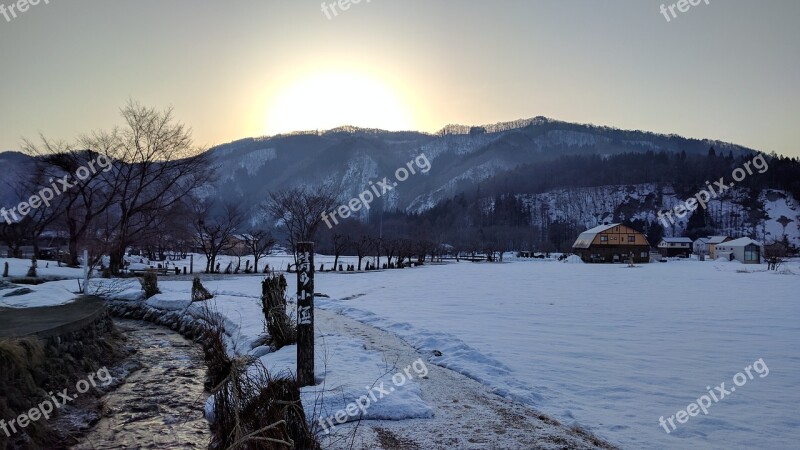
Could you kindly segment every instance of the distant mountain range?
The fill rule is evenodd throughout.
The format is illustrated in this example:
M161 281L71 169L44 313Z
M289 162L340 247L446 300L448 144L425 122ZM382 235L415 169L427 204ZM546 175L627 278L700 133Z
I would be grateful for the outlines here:
M219 180L204 194L249 206L251 220L260 221L258 206L271 191L301 184L315 185L327 181L341 182L343 199L355 198L372 183L386 177L393 181L395 171L422 153L432 163L429 173L413 175L391 192L386 200L386 209L420 213L461 192L479 190L482 182L491 181L495 185L512 172L518 178L531 168L568 156L594 156L605 158L631 153L640 154L664 152L692 156L707 155L712 146L717 154L736 158L756 154L755 150L726 142L692 139L679 136L563 122L542 117L482 126L451 125L436 133L400 132L344 127L322 132L303 132L260 138L247 138L208 149L219 168ZM645 179L635 187L624 185L605 187L593 191L592 186L581 186L592 201L585 202L579 215L564 192L575 185L553 186L551 195L514 185L505 186L506 191L519 196L532 205L548 204L548 213L589 227L619 212L620 203L630 200L619 192L634 189L636 198L647 199L648 190L658 187ZM30 157L17 153L1 153L0 158L0 182L12 183L22 172ZM800 238L797 201L789 195L780 215L792 214L791 237ZM653 202L651 197L646 205L631 206L630 216L652 217ZM10 205L14 197L5 189L0 200ZM607 202L592 196L603 192L609 195Z
M533 119L476 127L450 125L436 134L412 132L393 132L346 127L319 133L298 133L265 138L249 138L216 147L210 150L221 169L215 195L255 204L266 197L269 191L297 184L316 184L328 180L341 181L344 188L343 197L347 199L355 197L370 186L368 182L392 177L397 169L404 166L414 156L425 154L432 164L430 173L418 175L399 185L388 200L387 208L414 211L423 210L471 185L512 169L568 155L593 155L606 156L633 152L662 151L704 155L712 145L722 152L738 155L753 153L752 149L719 141L688 139L673 135L666 135L568 123L538 117Z

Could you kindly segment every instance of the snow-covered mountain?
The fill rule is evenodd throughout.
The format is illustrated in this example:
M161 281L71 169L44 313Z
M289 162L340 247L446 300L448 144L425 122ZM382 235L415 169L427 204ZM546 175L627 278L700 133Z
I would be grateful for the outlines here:
M689 139L676 136L567 123L539 117L533 119L476 127L452 125L435 134L411 132L393 132L345 127L320 133L315 132L245 139L210 149L221 169L216 195L254 205L266 197L269 191L297 184L313 184L333 180L342 183L344 199L352 198L369 188L369 182L394 177L395 170L405 166L415 156L425 154L432 166L429 173L417 175L398 185L388 200L387 208L406 210L423 210L469 186L510 169L567 155L609 155L652 151L683 152L690 154L705 154L712 145L722 152L737 156L754 152L748 148L716 141Z
M343 202L371 188L369 184L386 178L394 182L395 171L404 166L423 153L431 165L430 171L411 176L385 196L386 209L413 212L426 211L444 200L463 192L480 191L481 182L491 180L495 184L511 171L526 173L526 169L565 156L595 156L607 158L622 154L660 152L706 155L712 145L720 155L735 157L756 154L754 150L733 144L710 140L689 139L678 136L569 123L536 116L536 118L482 126L449 125L438 133L396 132L348 127L321 132L304 132L268 137L244 139L209 149L218 169L218 181L206 191L206 195L245 206L254 222L260 219L260 205L271 191L301 184L312 185L330 181L341 183ZM654 182L628 185L570 187L568 183L545 191L529 191L512 185L505 188L524 200L532 212L532 225L539 226L559 221L589 227L608 220L626 218L654 221L658 210L673 207L679 200L674 188L667 183ZM767 216L759 221L735 219L747 215L735 189L727 197L710 205L710 214L720 216L719 231L734 234L762 235L787 234L799 244L800 235L797 199L778 189L762 191L758 200ZM22 172L27 155L9 152L0 155L0 181L13 185ZM685 220L666 230L667 235L680 235L687 226ZM4 203L12 205L14 193L4 189Z

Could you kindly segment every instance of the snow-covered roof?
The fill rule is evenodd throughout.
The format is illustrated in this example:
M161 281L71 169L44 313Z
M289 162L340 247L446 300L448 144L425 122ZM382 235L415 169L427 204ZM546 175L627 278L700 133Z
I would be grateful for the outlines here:
M689 238L685 237L666 237L662 239L664 242L671 243L687 243L691 244L692 242L693 241Z
M701 237L694 241L694 243L708 244L709 242L709 238L705 238Z
M584 249L589 248L594 239L598 234L620 225L618 222L613 224L609 224L601 225L585 231L579 235L572 248L582 248Z
M710 236L707 243L710 244L718 244L722 243L727 239L730 237L726 236Z
M743 247L752 244L759 246L762 245L758 242L750 238L745 237L741 238L727 242L723 243L723 247Z

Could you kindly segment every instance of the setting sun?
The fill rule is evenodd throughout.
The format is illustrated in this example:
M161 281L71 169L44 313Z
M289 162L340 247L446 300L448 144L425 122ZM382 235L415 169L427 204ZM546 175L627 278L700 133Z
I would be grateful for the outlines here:
M344 125L391 130L409 130L414 128L415 124L409 107L397 89L387 83L365 74L341 72L329 72L312 75L298 79L282 90L269 111L266 124L267 133L274 134L303 130L329 129Z

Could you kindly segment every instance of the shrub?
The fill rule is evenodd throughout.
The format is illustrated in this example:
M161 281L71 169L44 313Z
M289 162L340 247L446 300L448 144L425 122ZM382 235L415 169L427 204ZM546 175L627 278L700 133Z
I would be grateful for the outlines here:
M192 303L197 302L206 301L212 299L214 296L203 286L199 277L195 277L193 281L192 288Z
M288 285L283 274L269 277L262 282L262 309L265 315L267 331L270 336L272 345L277 349L296 343L296 328L286 313L287 303L285 295Z
M160 293L158 286L158 279L156 271L146 271L141 280L141 284L145 294L145 298L150 298Z
M37 277L37 260L35 256L34 256L31 261L31 265L27 273L26 277L33 278Z

